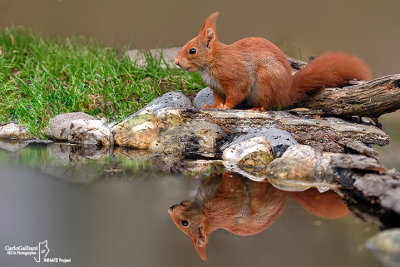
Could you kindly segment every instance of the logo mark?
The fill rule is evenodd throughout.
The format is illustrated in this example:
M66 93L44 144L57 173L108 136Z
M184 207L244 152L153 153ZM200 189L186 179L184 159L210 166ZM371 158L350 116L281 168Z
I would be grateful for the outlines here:
M38 247L38 253L37 257L34 257L35 261L39 263L40 261L41 263L41 259L45 258L48 254L50 250L48 247L48 241L46 240L42 242L39 242Z

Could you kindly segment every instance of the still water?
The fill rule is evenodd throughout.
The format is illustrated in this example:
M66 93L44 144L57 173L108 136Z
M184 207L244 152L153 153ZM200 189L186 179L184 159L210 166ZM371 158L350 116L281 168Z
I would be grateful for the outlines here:
M46 240L49 251L46 258L60 258L72 261L65 266L325 266L382 266L363 246L364 242L377 231L376 227L361 222L350 214L337 219L324 219L334 213L325 206L312 207L304 201L311 198L321 203L327 197L314 192L307 195L289 195L264 183L255 183L233 174L211 172L193 176L185 176L168 171L165 165L157 164L158 160L136 152L131 153L137 159L131 159L127 151L93 151L83 157L78 148L58 144L42 145L33 144L23 147L6 148L12 152L0 149L0 266L37 266L33 256L6 255L5 246L35 246ZM178 229L170 217L171 209L175 211L190 204L187 200L209 209L204 203L204 198L223 210L212 219L212 227L203 226L198 232L203 238L207 235L207 263L202 262L188 236ZM336 207L336 216L342 216L344 211L333 192L327 205ZM186 217L192 227L199 219ZM208 197L218 190L218 197ZM208 236L207 229L215 230Z

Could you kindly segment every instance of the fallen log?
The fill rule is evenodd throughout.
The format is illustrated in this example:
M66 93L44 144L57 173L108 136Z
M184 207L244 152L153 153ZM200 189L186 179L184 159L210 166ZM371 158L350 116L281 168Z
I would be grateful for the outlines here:
M384 114L396 111L396 110L400 109L400 74L395 74L368 81L363 81L353 82L354 85L347 86L340 88L325 88L304 98L296 105L300 107L305 107L316 111L320 114L331 116L349 117L352 116L363 116L373 118L377 118Z
M293 138L301 144L305 144L324 151L335 152L344 152L350 148L354 149L360 152L363 148L364 153L375 153L364 144L375 144L383 146L389 144L389 136L377 127L370 125L352 123L338 118L329 117L316 119L300 117L285 111L273 111L265 112L249 110L218 110L201 110L197 113L192 110L186 110L182 111L182 118L189 120L206 120L210 122L215 123L235 134L242 134L247 132L252 128L258 128L273 127L287 131L291 134Z

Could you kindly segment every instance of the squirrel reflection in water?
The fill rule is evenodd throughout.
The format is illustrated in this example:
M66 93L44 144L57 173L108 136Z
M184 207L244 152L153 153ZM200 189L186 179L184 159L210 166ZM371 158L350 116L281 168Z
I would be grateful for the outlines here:
M220 229L224 229L237 235L246 236L257 234L264 230L274 222L281 214L284 208L286 197L289 196L305 209L308 212L324 218L336 218L341 217L347 214L348 210L338 195L331 191L320 193L315 189L311 189L301 192L286 192L275 188L270 184L266 182L255 182L234 173L226 172L222 174L214 174L206 178L199 187L196 195L194 201L183 201L178 204L171 206L168 210L170 216L179 229L190 237L191 242L202 259L206 261L206 247L210 233L215 230Z

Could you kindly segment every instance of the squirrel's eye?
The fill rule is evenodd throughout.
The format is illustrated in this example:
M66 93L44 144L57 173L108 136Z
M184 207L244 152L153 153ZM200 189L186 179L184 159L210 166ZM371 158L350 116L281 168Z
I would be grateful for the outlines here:
M192 48L189 50L189 54L195 54L197 50L195 49L197 48Z
M189 222L186 220L182 220L181 222L184 227L185 225L185 227L189 225Z

